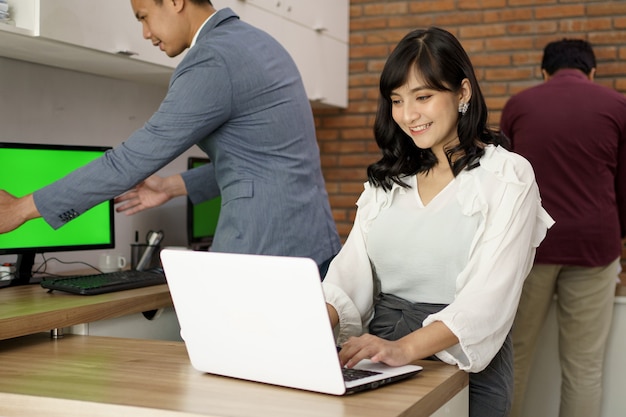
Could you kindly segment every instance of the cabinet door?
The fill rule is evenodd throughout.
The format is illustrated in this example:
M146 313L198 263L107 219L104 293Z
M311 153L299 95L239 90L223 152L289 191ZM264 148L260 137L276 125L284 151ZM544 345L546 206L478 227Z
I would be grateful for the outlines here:
M216 7L231 7L234 11L237 7L237 3L245 3L283 17L307 28L320 32L344 42L348 42L349 0L222 0L221 2L218 0Z
M330 36L326 31L317 31L310 25L286 16L288 3L283 0L214 0L213 4L218 8L230 7L244 21L269 33L285 47L294 60L300 71L309 100L315 105L329 105L343 107L347 107L348 47L348 43ZM301 2L311 4L316 2L307 0ZM335 9L331 8L324 13L332 13ZM303 8L297 9L298 13L303 12ZM347 27L347 16L344 27ZM336 0L342 4L343 0ZM300 3L295 0L291 3ZM311 18L311 22L316 18Z
M28 31L32 35L36 27L35 22L36 11L38 8L38 0L9 0L10 12L11 13L10 17L18 30L23 30Z
M113 54L127 55L134 59L174 68L183 57L170 58L164 53L152 45L150 41L143 39L141 25L135 18L129 1L71 0L39 0L40 4L39 15L39 27L38 36Z
M347 43L348 41L349 4L347 0L282 0L280 9L282 14L288 19L320 33Z
M291 21L285 21L282 25L283 30L290 35L284 37L282 43L292 56L301 72L308 98L314 106L321 105L327 105L347 108L348 45L345 43Z

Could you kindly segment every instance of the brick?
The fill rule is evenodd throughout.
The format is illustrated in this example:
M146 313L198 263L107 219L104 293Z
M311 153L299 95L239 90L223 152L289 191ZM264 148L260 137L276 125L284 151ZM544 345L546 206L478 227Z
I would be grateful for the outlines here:
M390 15L407 14L409 7L407 3L403 1L398 2L382 3L376 3L371 5L367 5L363 7L363 11L365 15L370 16Z
M491 111L494 110L502 110L504 106L504 105L508 99L508 97L491 97L486 99L487 108Z
M512 61L510 53L506 52L505 53L489 54L472 54L470 57L472 63L475 67L510 66Z
M594 32L589 34L588 40L594 45L604 45L608 44L615 45L622 45L626 43L626 31L603 31L601 32Z
M402 28L404 29L409 28L414 29L421 28L425 28L434 25L435 22L434 15L429 13L417 13L415 14L411 14L404 16L395 16L390 18L388 23L390 28ZM409 31L406 29L405 33Z
M509 0L508 4L510 5L508 6L533 6L558 3L557 2L556 0Z
M586 6L587 16L607 16L626 15L626 2L622 1L611 1L595 4L590 4Z
M344 194L355 195L354 202L355 204L359 195L363 192L364 188L364 184L366 180L365 178L364 181L358 182L341 182L339 190Z
M389 54L389 50L387 46L383 45L374 45L372 46L366 45L364 46L355 46L350 48L349 55L350 59L357 59L367 57L367 58L376 57L381 57L386 58Z
M615 29L626 29L626 17L617 17L612 20L613 24Z
M549 19L557 18L561 19L569 17L580 16L585 16L585 4L580 4L576 5L572 4L573 5L549 6L536 8L535 13L535 19Z
M604 63L600 66L598 65L596 77L617 76L626 76L626 62L619 63L614 62L610 63Z
M525 81L517 83L510 83L509 86L508 91L508 95L509 97L518 93L526 89L534 86L537 85L543 81L541 80L528 80L530 81Z
M612 30L613 22L610 17L589 19L585 17L578 19L572 19L562 20L558 22L559 32L582 32L597 31ZM626 18L625 20L625 26L626 24Z
M507 25L507 33L511 35L524 35L528 33L549 33L553 34L559 32L558 23L553 21L531 21L533 22L512 23Z
M520 80L524 80L532 77L533 73L532 69L522 68L504 68L500 69L489 69L485 71L485 78L492 81L495 80L509 80L513 81Z
M336 117L324 118L323 122L323 126L327 128L329 127L338 128L350 128L363 126L367 121L367 117L360 115L345 115L347 116Z
M340 132L338 129L327 129L317 128L316 131L318 142L322 141L326 142L339 140Z
M459 33L459 37L463 39L493 37L504 36L507 32L507 25L503 24L483 24L477 25L467 26L460 29Z
M494 10L488 10L483 13L483 19L485 23L502 22L508 22L531 21L533 18L533 10L530 8L506 8L508 9Z
M474 10L478 9L479 10L495 8L502 8L506 7L506 0L459 0L457 4L460 10L468 10L466 9Z
M365 167L375 162L375 158L369 155L361 154L348 154L340 157L338 162L341 167Z
M536 49L532 37L528 36L524 36L522 37L505 37L499 38L489 39L485 41L486 45L486 49L492 51L515 50L528 50L532 51Z
M351 167L350 169L344 168L339 169L330 167L324 170L324 176L330 180L339 180L343 181L352 180L357 180L362 182L366 180L366 175L365 166L357 168Z
M350 77L348 82L350 88L367 86L372 87L377 87L379 83L380 74L365 73L357 74Z
M341 237L342 235L342 241L345 242L345 238L349 233L352 227L352 221L348 222L340 223L339 221L337 224L337 230Z
M386 27L387 24L386 19L378 17L374 18L371 18L354 20L350 22L350 30L356 31L369 30L369 29L382 28Z
M342 139L347 140L360 140L368 142L374 140L372 127L367 123L365 127L358 129L342 129Z
M461 13L456 13L440 14L435 17L435 24L439 26L453 26L462 25L477 24L482 23L482 13L478 12L465 12Z
M455 1L451 0L434 0L432 1L418 1L408 2L410 6L408 11L411 13L440 12L449 12L455 10Z
M522 65L528 65L533 66L540 67L543 54L543 49L540 50L520 52L518 53L513 53L512 57L512 61L514 68Z
M508 85L505 83L482 82L480 86L482 92L484 96L496 96L505 95L509 92Z
M594 53L599 64L599 67L603 61L613 61L617 60L619 56L618 53L618 47L614 45L610 45L608 46L604 46L594 47Z
M358 153L358 154L362 153L366 151L366 146L364 142L348 141L350 142L343 141L341 142L335 141L333 142L320 144L320 151L325 154L329 153L352 154Z

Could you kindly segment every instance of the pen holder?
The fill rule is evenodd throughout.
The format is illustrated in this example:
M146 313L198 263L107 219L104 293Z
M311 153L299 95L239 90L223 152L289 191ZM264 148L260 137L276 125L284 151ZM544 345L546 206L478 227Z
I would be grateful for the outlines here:
M141 266L141 270L148 270L161 267L160 260L160 245L153 245L134 243L136 244L131 244L131 269L136 271L138 266ZM148 256L148 258L144 260L144 256Z

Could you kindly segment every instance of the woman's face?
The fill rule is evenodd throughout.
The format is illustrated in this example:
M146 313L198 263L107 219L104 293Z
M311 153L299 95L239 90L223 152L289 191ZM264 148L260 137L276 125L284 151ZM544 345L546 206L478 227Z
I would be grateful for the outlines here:
M421 149L431 149L437 155L442 155L444 148L458 140L457 127L459 115L458 111L460 102L469 102L471 89L468 79L464 79L458 92L440 91L427 88L420 75L415 71L411 71L406 84L392 91L391 95L392 109L392 117L398 125L414 142Z

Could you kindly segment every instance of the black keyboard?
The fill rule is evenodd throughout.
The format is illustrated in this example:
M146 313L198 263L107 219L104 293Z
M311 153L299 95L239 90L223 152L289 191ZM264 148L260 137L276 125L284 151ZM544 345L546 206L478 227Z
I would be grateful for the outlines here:
M40 284L43 288L83 295L93 295L162 284L167 283L163 273L146 271L119 271L115 272L90 275L71 276L56 278L43 279Z
M342 368L343 375L344 381L352 381L360 379L371 376L380 374L380 372L373 371L360 369L348 368Z

